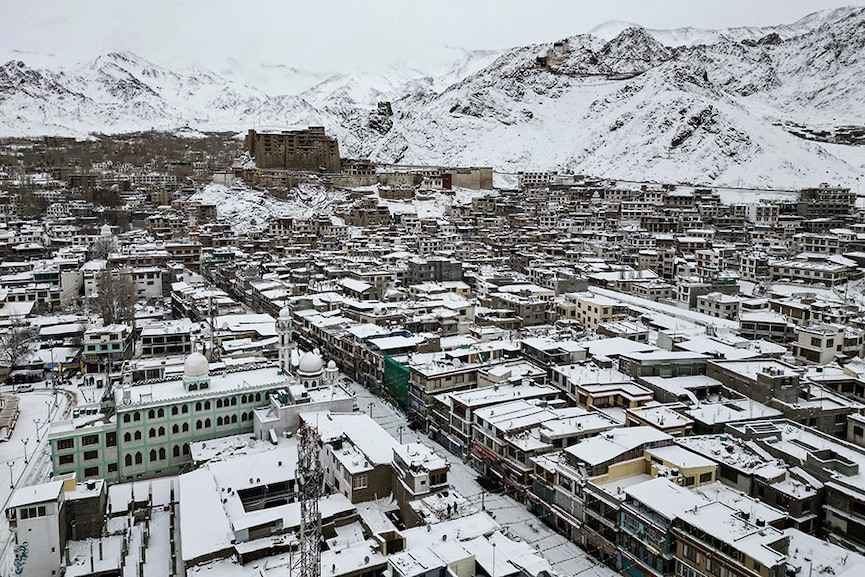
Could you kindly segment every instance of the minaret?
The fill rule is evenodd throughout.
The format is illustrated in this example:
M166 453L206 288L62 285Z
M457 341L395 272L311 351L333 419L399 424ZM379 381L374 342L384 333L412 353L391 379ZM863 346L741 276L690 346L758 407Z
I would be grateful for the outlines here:
M292 337L291 311L287 306L281 309L276 324L279 340L279 370L283 375L287 375L291 373L292 365L291 363L293 342Z

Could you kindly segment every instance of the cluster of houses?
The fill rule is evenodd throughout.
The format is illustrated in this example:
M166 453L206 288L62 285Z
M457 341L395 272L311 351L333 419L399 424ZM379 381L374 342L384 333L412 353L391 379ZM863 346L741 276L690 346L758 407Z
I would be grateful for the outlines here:
M109 226L93 208L52 188L45 218L23 220L13 192L0 193L0 327L35 326L31 351L7 369L17 374L42 372L57 384L78 373L105 393L49 428L52 483L16 489L5 511L18 541L31 548L22 574L86 576L141 574L287 575L298 549L297 430L305 424L318 430L324 472L322 573L337 575L544 575L554 570L527 545L511 540L477 501L454 490L448 476L454 458L472 466L489 490L504 492L608 566L635 576L775 577L815 570L853 577L865 568L865 367L865 222L850 190L826 185L764 198L689 186L619 183L554 173L486 174L486 170L383 166L342 159L342 177L292 171L290 177L341 189L319 215L273 214L266 226L240 231L221 206L187 200L199 185L156 178L118 192L135 226ZM358 409L358 384L397 406L425 442L401 443ZM136 304L129 317L107 323L98 314L107 276L130 282ZM288 169L256 167L247 160L217 178L245 177L258 186ZM253 190L236 183L230 190L240 198Z

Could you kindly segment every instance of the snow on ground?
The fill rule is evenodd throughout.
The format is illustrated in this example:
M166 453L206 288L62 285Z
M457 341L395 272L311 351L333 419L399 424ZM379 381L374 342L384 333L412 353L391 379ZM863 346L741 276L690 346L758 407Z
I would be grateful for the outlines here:
M443 218L447 215L450 208L456 206L471 206L473 199L482 197L492 194L492 190L477 190L461 188L455 188L448 192L440 191L419 191L414 198L406 200L393 200L381 198L378 194L378 186L355 190L367 190L371 188L378 199L378 205L387 207L391 215L416 214L419 219L430 219Z
M334 203L345 200L345 193L332 189L310 185L301 185L290 193L288 200L282 200L265 191L252 189L238 182L230 188L223 185L213 184L209 185L199 192L191 196L189 200L216 205L218 218L229 223L234 233L241 234L266 229L272 218L276 216L284 216L300 219L305 219L332 214Z
M57 394L55 407L55 396L52 389L47 387L45 382L35 383L33 392L19 394L19 417L8 441L0 443L0 461L4 466L0 471L0 495L4 510L12 491L10 484L10 477L16 488L40 483L47 480L50 469L50 453L47 441L47 422L63 418L67 410L67 395ZM0 543L4 544L0 550L0 575L12 574L8 564L12 560L9 554L11 541L7 518L3 514L0 518ZM11 394L5 385L0 393L5 396ZM28 462L24 462L25 448Z

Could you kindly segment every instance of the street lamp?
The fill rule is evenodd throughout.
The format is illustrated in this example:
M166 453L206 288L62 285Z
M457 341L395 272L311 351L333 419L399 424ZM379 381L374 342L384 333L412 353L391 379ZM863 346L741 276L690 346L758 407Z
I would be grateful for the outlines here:
M23 442L24 448L24 461L25 465L28 464L27 449L27 445L29 442L29 438L24 438L26 439L21 439L22 444Z
M36 440L37 444L39 442L40 432L40 419L37 417L33 419L33 421L35 426L36 434Z
M492 576L490 577L495 577L496 569L495 565L496 543L492 541Z
M403 438L402 434L403 434L404 427L403 425L399 425L397 430L399 434L399 441L401 445L403 442Z
M7 466L9 467L10 481L10 489L14 489L13 473L14 461L10 461L12 460L6 462Z
M373 417L373 411L374 403L370 402L368 405L370 419L371 418Z

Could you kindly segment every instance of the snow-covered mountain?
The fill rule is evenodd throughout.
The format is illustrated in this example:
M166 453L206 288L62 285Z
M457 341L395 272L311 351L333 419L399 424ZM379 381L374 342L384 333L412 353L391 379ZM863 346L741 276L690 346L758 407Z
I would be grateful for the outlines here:
M865 8L848 8L816 13L790 25L710 31L691 29L656 31L621 23L608 23L585 35L501 52L454 52L434 71L404 65L381 72L326 73L229 61L220 71L168 69L129 53L110 53L76 67L28 66L25 55L0 66L0 133L8 135L111 133L152 128L243 131L247 128L321 124L340 139L342 153L387 162L490 165L501 171L556 170L635 180L673 180L699 183L800 185L825 181L852 182L865 175L865 147L849 143L865 143L865 88L858 80L865 72ZM380 99L392 102L393 116L382 116L375 106Z

